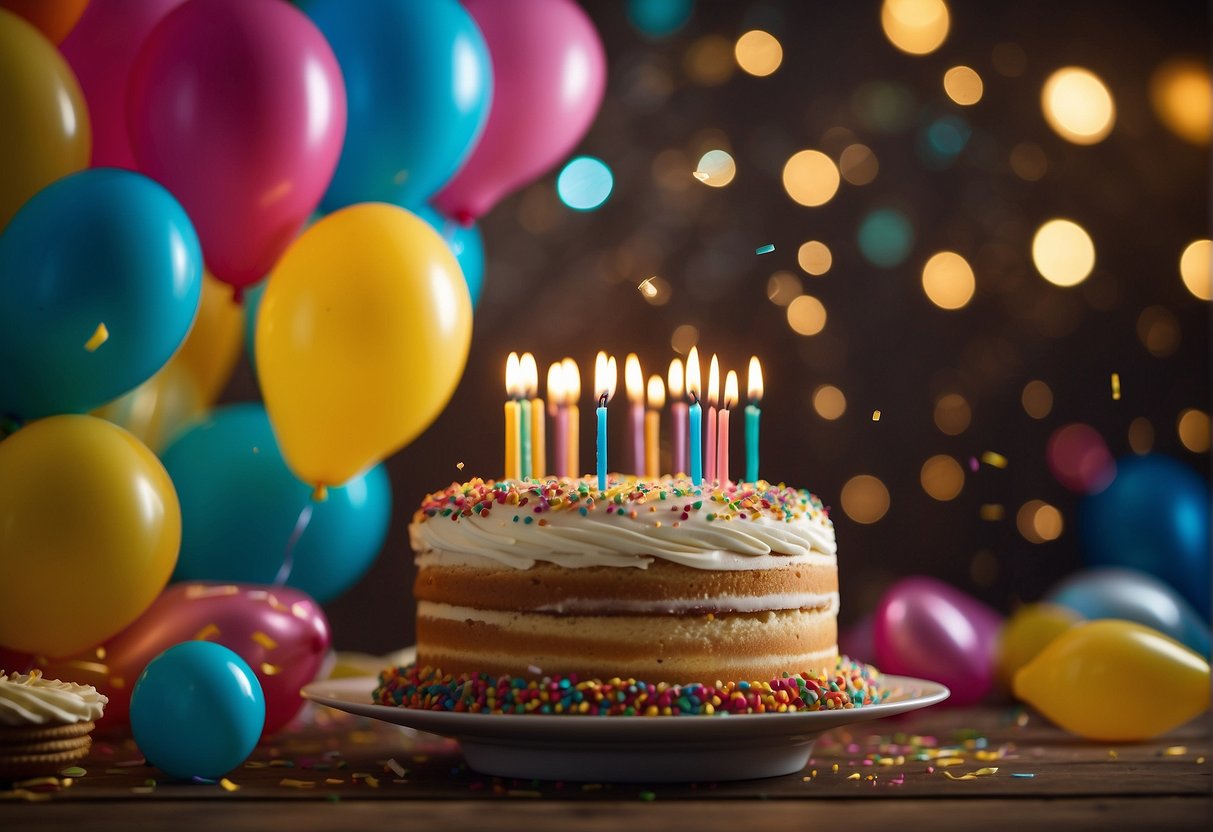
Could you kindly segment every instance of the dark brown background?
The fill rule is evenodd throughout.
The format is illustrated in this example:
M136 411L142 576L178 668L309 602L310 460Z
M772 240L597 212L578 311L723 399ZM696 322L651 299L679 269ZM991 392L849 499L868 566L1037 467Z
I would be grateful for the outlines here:
M955 3L947 42L931 56L913 57L893 49L880 28L878 3L701 3L684 29L663 40L645 38L628 23L623 3L587 3L606 45L610 69L606 102L579 151L602 158L615 172L615 190L601 210L579 214L559 204L553 174L500 204L482 221L488 264L467 371L447 410L427 432L388 462L395 490L395 516L385 548L370 574L329 608L338 647L380 652L411 643L413 630L407 522L423 493L472 474L496 475L500 467L504 356L511 350L533 350L544 373L549 362L571 354L588 382L596 349L639 352L647 373L664 371L671 357L670 334L683 323L699 328L699 347L740 371L751 352L765 362L763 476L811 488L836 507L842 484L858 472L879 476L891 494L891 510L874 525L859 525L836 509L843 587L843 621L854 621L899 576L922 572L942 577L1004 609L1034 597L1082 562L1074 496L1050 477L1043 452L1050 433L1073 420L1096 426L1115 455L1128 454L1127 426L1144 415L1155 429L1154 449L1208 472L1208 461L1181 445L1174 425L1184 408L1209 409L1208 306L1185 291L1176 268L1183 247L1208 233L1208 150L1184 143L1163 127L1149 106L1148 78L1161 62L1178 54L1208 60L1208 9L1200 2ZM1096 146L1075 147L1053 133L1040 114L1040 87L1051 71L1073 63L1093 70L1111 88L1119 112L1112 136ZM847 185L823 208L798 207L781 188L780 170L792 152L817 147L836 157L839 126L873 150L881 167L874 183ZM730 42L755 26L777 35L785 52L776 74L756 79L737 70L720 86L697 85L685 71L684 56L701 37L715 34ZM1030 238L1041 222L1056 216L1074 217L1091 233L1098 254L1095 272L1077 288L1061 289L1042 280L1030 262ZM856 244L856 228L867 211L895 207L911 219L917 240L906 262L889 270L867 264ZM962 252L977 273L977 295L965 309L946 313L925 299L918 276L927 257L943 248ZM830 313L824 333L807 339L788 328L784 309L767 300L767 279L777 270L797 272ZM1009 467L968 472L959 498L938 503L918 483L923 460L943 452L965 462L989 449L1007 456ZM893 85L913 103L905 128L882 133L866 126L855 103L857 89L873 81ZM923 164L919 134L934 118L950 114L967 119L973 135L955 163L940 171ZM1032 498L1060 508L1067 526L1053 543L1032 544L1016 530L1015 511ZM1180 329L1179 349L1165 358L1151 356L1137 335L1138 316L1151 305L1168 309ZM737 160L738 176L726 189L707 188L690 177L700 154L711 147L727 147ZM943 94L942 73L964 63L982 75L986 94L975 107L958 108ZM958 437L940 433L932 417L936 396L954 390L973 406L972 424ZM1041 181L1025 182L1009 166L1010 151L1022 141L1039 144L1049 165ZM827 276L810 278L797 269L796 248L808 238L826 241L835 259ZM835 384L847 395L847 414L831 423L814 414L809 393L820 383ZM1040 422L1025 415L1019 393L1030 379L1046 380L1055 395L1054 411ZM998 72L991 55L998 44L1018 44L1025 58L1018 77ZM636 289L651 274L670 283L670 302L652 307ZM256 397L252 373L243 365L224 398L233 402ZM624 447L624 418L620 407L611 426L614 448ZM980 505L1005 505L1003 521L980 520ZM583 418L583 469L592 464L592 434ZM685 167L685 182L658 177L669 165ZM1110 373L1119 372L1124 397L1111 400ZM776 252L754 255L767 242Z

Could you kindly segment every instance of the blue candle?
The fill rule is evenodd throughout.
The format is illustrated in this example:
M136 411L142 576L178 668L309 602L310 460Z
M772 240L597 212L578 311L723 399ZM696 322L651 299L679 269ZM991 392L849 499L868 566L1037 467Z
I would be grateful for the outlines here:
M597 415L597 472L599 489L605 492L607 485L607 397L605 393L599 398L599 405L596 411Z
M596 412L597 418L597 469L599 491L605 491L607 487L607 403L614 394L617 377L616 363L613 356L608 357L605 352L598 352L595 362L595 390L598 396L599 404Z
M746 482L758 482L759 460L759 422L761 414L759 404L764 392L764 385L760 363L756 357L752 356L749 363L748 376L748 395L750 402L745 411L746 473Z
M688 409L689 417L690 447L690 474L693 485L698 486L702 483L703 448L702 431L702 409L697 396Z

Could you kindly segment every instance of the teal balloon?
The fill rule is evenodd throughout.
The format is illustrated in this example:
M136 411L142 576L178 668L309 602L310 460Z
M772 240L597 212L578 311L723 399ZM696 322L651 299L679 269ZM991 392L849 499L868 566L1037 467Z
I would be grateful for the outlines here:
M261 404L238 404L217 409L205 420L187 429L162 453L162 460L175 486L182 513L182 545L172 581L207 580L269 584L276 580L286 558L288 544L305 507L311 507L311 515L290 554L290 570L285 585L300 589L322 603L333 599L354 584L372 566L385 538L391 514L391 487L385 468L380 464L342 486L329 489L326 501L311 502L311 488L292 475L278 447L267 415Z
M464 275L474 308L478 305L483 287L485 267L485 256L482 235L475 224L464 225L444 217L439 211L428 205L424 205L414 209L415 213L433 227L445 240L455 256Z
M0 414L27 420L52 414L88 411L135 388L165 364L185 338L198 312L204 263L198 238L185 210L171 194L155 181L131 171L101 168L83 171L54 182L25 202L0 237ZM91 350L85 347L103 323L109 337Z
M627 0L627 14L629 21L639 32L653 38L664 38L676 32L685 26L694 8L694 0Z
M247 663L231 649L210 641L186 641L171 647L149 662L136 683L130 699L130 723L135 742L149 763L174 778L219 778L241 765L253 750L261 735L265 719L265 700L259 681Z
M1080 508L1080 528L1088 563L1094 565L1127 567L1144 571L1164 581L1180 593L1207 619L1210 612L1210 489L1207 480L1189 466L1162 455L1125 457L1118 461L1115 477L1104 491L1086 496Z
M474 20L457 0L362 0L354 5L345 0L305 0L299 5L327 38L339 62L347 91L347 126L344 146L334 176L321 204L326 212L357 202L384 201L414 210L442 188L467 159L485 126L491 105L493 84L492 65L487 46Z

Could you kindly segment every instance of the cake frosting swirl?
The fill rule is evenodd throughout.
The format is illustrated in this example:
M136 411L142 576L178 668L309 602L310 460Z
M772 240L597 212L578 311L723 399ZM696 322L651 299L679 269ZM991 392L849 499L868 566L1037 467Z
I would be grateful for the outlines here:
M39 670L35 669L28 674L10 673L6 676L0 670L0 725L12 727L83 723L94 722L101 717L108 698L91 686L44 678Z

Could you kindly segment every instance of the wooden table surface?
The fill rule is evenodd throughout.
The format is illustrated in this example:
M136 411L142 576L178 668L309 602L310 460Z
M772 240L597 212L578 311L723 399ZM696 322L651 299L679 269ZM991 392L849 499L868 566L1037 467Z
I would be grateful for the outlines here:
M515 781L484 776L465 768L455 743L319 708L306 713L305 723L262 743L246 764L229 775L232 791L219 784L171 782L142 762L131 740L98 738L83 774L64 787L0 792L0 829L90 829L268 830L431 829L435 823L453 829L511 828L532 830L769 829L773 821L791 828L932 830L1055 829L1211 829L1210 730L1205 718L1152 742L1113 745L1079 741L1048 725L1042 718L1009 705L1002 708L960 709L938 708L831 732L819 741L810 765L798 775L744 782L662 785Z

